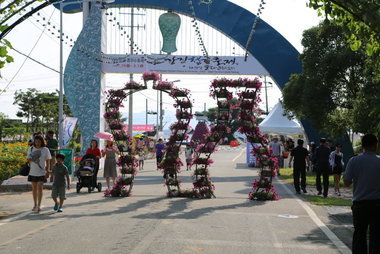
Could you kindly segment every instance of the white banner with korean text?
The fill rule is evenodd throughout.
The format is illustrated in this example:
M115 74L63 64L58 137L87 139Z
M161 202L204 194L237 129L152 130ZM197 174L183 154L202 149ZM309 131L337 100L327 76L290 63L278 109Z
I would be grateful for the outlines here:
M78 119L79 118L71 117L65 117L63 121L63 147L61 148L66 148L66 146L70 141L72 137L75 126Z
M238 75L269 75L268 71L253 57L249 56L245 62L244 56L211 56L207 57L203 56L167 55L106 55L102 57L102 71L105 73L142 73L145 71L155 71L166 74L209 74Z

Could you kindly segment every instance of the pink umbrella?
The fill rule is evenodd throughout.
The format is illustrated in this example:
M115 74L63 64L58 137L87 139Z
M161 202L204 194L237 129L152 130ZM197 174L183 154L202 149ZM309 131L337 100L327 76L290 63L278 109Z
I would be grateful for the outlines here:
M95 134L94 137L99 137L97 138L108 140L113 141L114 139L112 134L108 132L99 132Z

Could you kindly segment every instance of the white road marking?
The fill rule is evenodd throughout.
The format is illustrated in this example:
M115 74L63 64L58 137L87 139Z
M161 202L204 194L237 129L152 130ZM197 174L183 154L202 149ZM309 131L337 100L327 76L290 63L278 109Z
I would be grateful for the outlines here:
M246 148L242 149L240 153L239 152L239 156L238 154L233 160L232 158L232 162L234 162L245 152Z
M325 234L333 243L339 250L341 253L346 254L351 254L352 252L328 227L321 221L315 213L307 204L307 203L300 199L296 197L293 193L286 185L282 180L278 179L276 180L280 182L288 194L294 197L297 201L305 210L313 221Z

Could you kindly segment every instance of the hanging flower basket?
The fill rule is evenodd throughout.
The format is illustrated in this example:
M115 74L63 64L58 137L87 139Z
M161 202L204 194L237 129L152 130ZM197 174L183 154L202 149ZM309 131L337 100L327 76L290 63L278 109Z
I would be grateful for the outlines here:
M193 117L194 116L190 113L186 111L177 111L176 116L176 117L178 120L183 119L192 119Z
M171 130L186 130L184 131L188 130L189 127L187 123L181 122L175 122L177 123L173 123L169 128Z
M113 137L114 135L114 140L117 141L125 141L129 140L129 138L128 134L122 131L116 131L115 133L114 131Z
M109 97L113 98L117 97L118 98L124 98L126 95L125 91L121 90L115 90L111 89L109 90L108 91Z
M203 175L207 176L209 173L207 168L203 167L201 168L199 168L195 169L194 174L195 175Z
M196 152L201 153L213 153L215 149L215 145L214 142L209 142L206 144L202 144L198 145L198 146L196 150Z
M259 79L255 78L254 80L247 80L245 83L245 87L248 88L256 88L258 89L262 87L262 83Z
M133 167L129 167L125 168L122 168L120 171L120 173L124 175L125 174L135 174L136 172L135 168Z
M181 182L179 179L169 178L165 181L165 183L166 185L171 186L179 186Z
M248 110L252 111L254 107L254 103L248 100L243 100L240 105L240 108L244 110Z
M123 129L123 125L122 123L117 121L113 121L113 122L108 123L110 129L113 130L119 130Z
M157 82L159 83L155 85L154 84L153 89L160 90L171 90L173 86L173 82L165 81L159 81L161 82Z
M230 99L228 98L232 97L232 93L224 89L218 91L216 91L215 94L217 98L225 98Z
M228 113L223 113L219 115L218 118L219 121L228 121L230 116Z
M143 72L143 80L146 81L155 81L159 80L159 73L154 71L145 71L147 72Z
M125 84L125 89L136 90L142 90L147 88L147 87L140 84L134 81L132 81Z
M132 165L136 163L136 161L134 160L136 160L133 156L129 155L123 155L119 157L117 164L119 166Z
M172 89L170 93L170 96L175 97L187 97L189 94L189 90L187 89Z
M190 108L192 107L192 103L188 100L178 100L176 103L175 105L174 103L174 107L180 107L184 109Z
M253 101L256 97L256 91L245 91L243 92L239 95L243 98L248 99L253 99Z
M193 160L193 164L198 164L209 165L213 163L213 160L212 159L204 158L196 158Z
M111 120L113 120L111 119L115 120L120 118L121 117L121 113L120 112L116 110L114 110L110 111L104 112L106 113L102 116L106 119Z

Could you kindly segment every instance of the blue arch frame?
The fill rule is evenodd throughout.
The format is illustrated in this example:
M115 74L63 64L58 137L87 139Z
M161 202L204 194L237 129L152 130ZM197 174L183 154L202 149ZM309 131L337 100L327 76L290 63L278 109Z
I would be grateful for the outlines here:
M264 21L260 20L258 24L252 41L248 49L249 53L255 57L270 74L273 79L276 83L282 90L292 74L300 73L302 70L302 65L299 59L299 52L278 32ZM205 4L194 4L194 7L197 19L202 21L220 31L239 44L244 46L247 41L251 27L256 16L247 10L226 0L213 1L209 9ZM107 5L114 6L133 6L147 8L166 9L170 9L179 13L190 16L191 14L188 4L184 4L179 0L116 0L115 2ZM309 141L317 141L322 134L313 130L309 121L301 121ZM76 12L81 11L81 7L78 3L64 7L64 12ZM353 154L352 147L350 144L346 149L346 154L349 155ZM342 139L340 143L351 144L347 136ZM55 7L59 8L59 4Z

